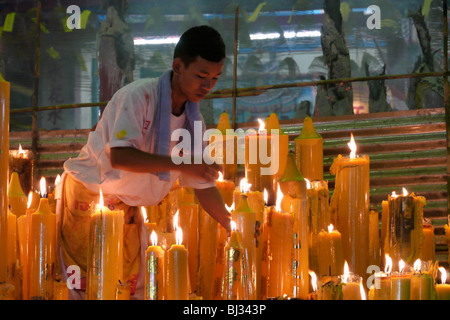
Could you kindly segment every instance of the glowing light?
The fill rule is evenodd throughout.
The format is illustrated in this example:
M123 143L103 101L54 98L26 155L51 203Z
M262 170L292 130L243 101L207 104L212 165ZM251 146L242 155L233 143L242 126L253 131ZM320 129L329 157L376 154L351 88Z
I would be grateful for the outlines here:
M147 221L148 217L147 212L144 206L141 206L141 210L144 222L145 221Z
M349 147L351 151L350 156L351 159L354 159L356 156L356 152L357 148L352 132L351 135L351 139L349 143L347 144Z
M100 192L99 206L101 210L104 206L104 202L103 195L101 190L101 188L99 194Z
M391 195L391 198L397 198L398 196L394 190Z
M391 273L392 269L392 260L388 254L385 254L386 263L385 264L385 273Z
M181 245L182 244L183 236L182 230L181 228L177 228L176 231L176 243L177 245Z
M399 262L399 271L400 273L403 272L403 271L405 267L405 262L401 259Z
M264 188L263 195L263 197L265 205L267 205L268 201L268 192L266 188Z
M345 261L344 268L344 272L342 282L347 284L348 280L350 274L349 267L347 261Z
M242 178L240 181L239 185L240 187L240 192L243 193L248 193L250 190L250 188L252 184L249 184L247 178Z
M366 297L362 282L360 284L360 288L361 300L366 300Z
M58 186L61 180L61 178L59 174L58 174L56 178L55 179L55 187Z
M152 246L156 246L157 244L157 235L155 231L153 230L151 234L151 240Z
M230 221L230 226L232 231L236 231L236 222L234 221Z
M179 211L178 209L175 215L174 214L173 222L174 230L178 230L179 228Z
M43 176L40 181L40 191L41 197L45 197L47 193L46 186L46 180Z
M413 267L415 271L416 272L420 272L421 268L421 260L419 259L417 259L414 263Z
M224 181L222 172L220 170L219 172L219 176L217 180L218 181Z
M328 227L328 232L331 233L332 232L334 228L332 224L331 223Z
M315 273L316 272L310 271L309 270L309 274L311 277L311 283L313 291L317 291L318 286L317 285L317 277Z
M283 193L282 192L279 183L277 186L277 192L276 205L275 207L276 211L281 213L282 212L281 207L281 202L283 197Z
M311 184L309 180L305 178L304 179L306 182L307 189L311 189Z
M28 197L27 204L27 208L30 208L32 201L33 197L33 193L34 192L30 191Z
M250 34L250 39L253 40L260 40L277 39L281 37L282 36L278 33L256 33L254 34Z
M152 45L171 44L175 44L179 42L180 37L170 36L172 37L149 38L134 38L134 45Z
M403 194L404 197L408 196L408 192L403 186L402 190Z
M22 149L22 148L21 144L19 144L18 154L19 156L21 155L25 155L28 153L26 152Z
M447 273L444 267L439 267L438 269L441 273L441 284L445 284L446 282L447 277Z
M235 203L233 202L231 206L229 207L226 203L225 206L227 210L231 215L232 211L234 211L235 207Z
M260 133L264 133L266 132L265 128L265 124L264 121L258 118L257 120L259 123L259 128L258 132Z

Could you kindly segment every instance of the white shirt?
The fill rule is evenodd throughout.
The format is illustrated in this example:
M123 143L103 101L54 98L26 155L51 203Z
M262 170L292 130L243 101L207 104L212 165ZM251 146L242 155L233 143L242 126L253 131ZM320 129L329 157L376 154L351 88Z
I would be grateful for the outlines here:
M112 168L110 161L110 149L114 147L132 147L150 153L153 145L153 135L154 117L157 104L158 78L137 80L117 91L105 109L95 131L90 132L87 143L82 149L78 157L69 159L64 164L65 170L92 191L98 192L100 188L104 194L116 195L122 201L131 206L147 206L154 205L163 199L178 178L181 186L187 185L198 190L215 186L215 182L197 180L181 174L177 171L170 172L170 181L161 181L156 175L148 173L138 173ZM171 114L171 131L182 127L185 121L186 116L184 112L179 118ZM171 141L171 147L179 143Z

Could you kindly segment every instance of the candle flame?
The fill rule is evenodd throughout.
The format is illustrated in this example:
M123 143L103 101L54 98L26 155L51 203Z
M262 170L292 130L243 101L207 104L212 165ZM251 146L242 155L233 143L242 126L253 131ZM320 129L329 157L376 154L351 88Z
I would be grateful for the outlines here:
M386 263L385 264L385 270L384 268L385 273L391 273L392 269L392 260L388 254L385 254Z
M362 282L360 284L360 288L361 300L366 300L365 290L364 290Z
M265 133L265 125L264 121L258 118L257 120L259 123L259 128L258 132L261 133Z
M307 189L311 189L311 183L308 179L304 178L304 179L306 182Z
M248 193L252 184L249 184L247 178L245 178L245 177L241 179L239 184L240 188L240 192L243 193Z
M416 272L420 272L421 268L421 260L419 259L417 259L414 263L413 267L415 271Z
M155 231L153 230L151 234L151 238L152 246L156 246L157 244L157 235Z
M58 174L55 180L55 186L58 186L60 182L61 178L59 174Z
M232 220L230 222L230 226L232 231L236 231L236 222Z
M174 230L178 230L179 228L179 211L178 209L175 215L174 214L173 222Z
M141 210L144 222L145 221L147 221L148 217L146 209L144 206L141 206Z
M228 206L226 203L225 206L227 210L231 215L232 211L234 211L235 207L235 203L233 202L231 206Z
M342 281L343 283L347 283L348 281L349 276L350 274L349 267L347 261L345 261L344 268L344 273Z
M43 176L40 181L40 191L41 197L45 197L47 193L46 186L46 180Z
M177 245L181 245L183 240L183 236L182 229L178 227L176 230L176 243Z
M28 195L27 206L27 208L30 208L32 201L33 197L33 193L31 190Z
M402 193L403 191L403 196L408 196L408 192L403 186Z
M357 148L352 132L351 135L351 139L349 143L348 144L348 145L351 151L350 156L351 160L352 159L356 157L356 152Z
M398 196L394 190L391 195L391 198L397 198Z
M332 232L334 227L333 226L331 223L328 227L328 232L331 233Z
M103 194L101 190L101 188L99 193L100 195L99 202L99 206L100 210L104 207L104 203Z
M317 291L318 286L317 285L317 277L315 273L316 272L314 272L310 270L309 269L309 274L311 277L311 282L312 288L314 292Z
M444 267L439 267L438 269L441 273L441 284L445 284L446 282L447 277L447 273Z
M263 195L263 197L265 205L267 205L268 201L268 192L266 188L264 188Z
M26 155L27 153L27 152L23 150L21 144L19 144L18 154L19 156L22 155Z
M276 211L281 213L282 212L281 207L281 201L283 197L283 193L282 192L279 184L277 184L277 190L276 205L275 207Z
M403 271L405 267L405 262L401 259L399 262L399 271L400 273L403 272Z
M220 171L218 171L219 175L218 179L216 180L219 181L224 181L222 172Z

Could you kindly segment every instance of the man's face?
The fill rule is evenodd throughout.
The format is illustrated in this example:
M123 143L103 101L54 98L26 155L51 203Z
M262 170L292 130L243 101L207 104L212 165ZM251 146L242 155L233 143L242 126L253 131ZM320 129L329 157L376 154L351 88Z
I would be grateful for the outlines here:
M198 56L197 58L186 67L184 63L178 58L174 59L173 64L173 69L175 73L177 73L179 79L178 84L181 94L188 100L194 102L198 102L204 98L215 86L222 71L224 64L224 59L220 62L212 62Z

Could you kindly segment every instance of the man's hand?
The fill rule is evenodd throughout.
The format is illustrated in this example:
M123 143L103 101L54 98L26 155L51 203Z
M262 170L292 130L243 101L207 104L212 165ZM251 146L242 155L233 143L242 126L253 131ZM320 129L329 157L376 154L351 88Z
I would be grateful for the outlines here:
M231 219L231 215L226 208L223 200L219 192L215 186L211 188L201 189L195 189L195 193L200 203L203 208L207 213L224 227L229 237L231 234L231 228L230 223Z
M207 181L214 181L218 179L219 175L219 171L221 171L221 166L215 163L209 165L205 163L197 164L183 164L179 164L180 170L183 174L191 177L197 179L204 179Z

